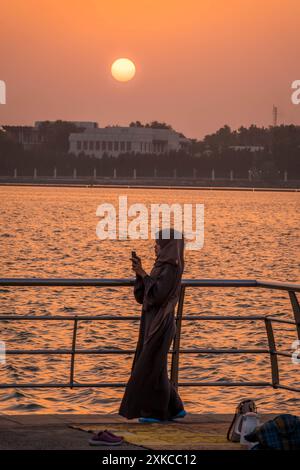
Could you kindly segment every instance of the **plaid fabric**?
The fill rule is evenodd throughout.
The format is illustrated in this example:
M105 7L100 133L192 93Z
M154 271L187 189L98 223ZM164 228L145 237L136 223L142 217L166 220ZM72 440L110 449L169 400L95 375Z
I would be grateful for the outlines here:
M244 437L247 439L249 435L249 442L259 442L258 448L262 449L285 450L300 450L300 420L298 417L288 414L281 414L274 419L267 422L250 434Z

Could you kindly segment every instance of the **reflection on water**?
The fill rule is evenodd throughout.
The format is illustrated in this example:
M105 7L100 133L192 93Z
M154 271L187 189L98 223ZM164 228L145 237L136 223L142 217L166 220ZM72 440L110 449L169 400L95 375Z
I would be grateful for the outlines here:
M268 279L299 282L299 195L295 193L280 193L179 190L104 189L90 188L43 188L1 187L0 191L1 201L1 277L132 277L129 260L131 249L136 250L149 270L154 259L152 241L98 241L95 231L98 220L95 214L97 206L105 201L117 204L119 194L128 194L128 203L205 203L205 240L203 250L186 252L185 278L213 278ZM131 288L20 288L1 288L1 314L62 315L130 315L139 313L139 306L134 303ZM7 412L116 412L123 389L106 389L42 390L12 389L0 391L0 410ZM280 314L292 317L287 292L253 289L187 289L184 314L211 315L231 315ZM182 354L180 360L180 381L270 381L270 361L267 355L228 354L224 355ZM300 396L294 393L269 389L188 387L180 390L188 411L231 412L238 401L245 396L254 397L262 410L296 412L299 406ZM267 344L264 323L251 321L237 322L225 322L185 321L182 328L181 348L266 348ZM72 322L16 322L1 322L1 339L6 341L7 349L70 348L72 339ZM33 379L37 382L68 382L70 358L66 356L18 356L8 355L6 366L0 365L0 378L2 382L27 382ZM137 338L138 322L90 321L79 323L78 348L112 348L133 349ZM77 355L74 378L80 382L127 382L133 356L109 355ZM297 338L293 326L274 325L278 348L291 352L291 342ZM299 366L292 365L289 358L279 358L282 383L299 385Z

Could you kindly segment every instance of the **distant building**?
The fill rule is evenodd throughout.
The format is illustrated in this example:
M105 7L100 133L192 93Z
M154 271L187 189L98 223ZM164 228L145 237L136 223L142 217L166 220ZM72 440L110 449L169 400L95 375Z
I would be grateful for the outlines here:
M22 145L25 150L29 150L35 147L44 143L44 136L40 132L38 127L28 126L12 126L6 125L2 127L8 135L16 142Z
M12 126L6 125L2 127L12 139L22 145L25 150L30 150L39 145L46 143L47 141L45 133L41 132L41 126L44 124L55 124L56 121L36 121L34 126ZM98 129L98 123L89 121L67 121L72 124L73 124L80 129L84 130L89 129Z
M228 147L236 151L247 150L245 151L256 152L262 151L264 150L264 146L256 145L236 145Z
M98 128L98 124L97 122L89 121L64 121L76 126L76 127L84 129L94 129ZM35 128L39 127L44 124L51 123L49 124L54 124L58 121L36 121L35 124Z
M183 149L189 151L191 146L191 140L186 138L181 134L171 129L165 129L146 127L130 127L110 126L103 128L99 128L97 122L87 121L66 121L74 125L78 128L78 132L72 132L69 136L69 152L77 155L84 154L101 158L104 154L115 157L122 153L162 154L166 154L173 150L176 151ZM31 150L42 144L47 144L47 124L54 124L58 121L36 121L34 126L3 126L3 128L12 139L22 145L25 150Z
M160 129L148 127L125 127L113 126L102 128L93 129L87 128L83 133L71 133L69 139L69 151L75 155L84 154L101 158L104 154L116 157L122 153L140 153L145 154L149 153L160 154L166 154L173 150L188 149L190 148L191 141L173 130L169 129Z

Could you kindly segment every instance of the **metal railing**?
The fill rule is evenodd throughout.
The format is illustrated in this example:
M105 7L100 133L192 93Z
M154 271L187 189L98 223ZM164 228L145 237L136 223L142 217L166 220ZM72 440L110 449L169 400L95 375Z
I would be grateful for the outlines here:
M200 280L183 280L176 314L176 333L170 353L172 357L170 378L175 387L180 386L198 387L202 386L253 387L266 387L270 386L274 388L300 392L300 388L280 384L278 356L292 357L292 353L277 350L273 328L273 323L278 323L295 325L298 337L300 341L300 308L296 293L300 291L300 284L250 280L222 280L202 279ZM284 318L280 318L268 315L251 315L233 316L227 315L223 316L217 315L189 315L183 316L183 312L185 293L188 288L255 288L278 289L288 293L295 321ZM210 382L206 381L200 382L179 382L178 378L180 354L267 354L270 358L271 381L241 382L222 381ZM135 350L113 349L80 349L76 347L78 326L79 322L92 321L128 321L139 320L140 316L85 315L59 316L45 315L41 316L31 315L6 315L0 315L0 321L44 321L48 322L59 321L73 322L72 339L71 349L6 349L6 355L65 355L70 357L69 381L65 383L1 383L0 388L4 389L11 388L86 388L125 387L125 383L110 382L90 383L80 383L75 381L75 356L87 354L94 355L105 355L116 354L125 355L134 354ZM240 349L236 348L216 349L212 348L204 349L199 348L181 349L180 345L182 322L209 321L228 321L237 322L250 320L263 321L265 326L268 343L268 348L248 348ZM0 286L12 287L23 286L37 287L41 286L54 287L127 287L133 286L135 280L131 279L30 279L7 278L9 279L0 279Z

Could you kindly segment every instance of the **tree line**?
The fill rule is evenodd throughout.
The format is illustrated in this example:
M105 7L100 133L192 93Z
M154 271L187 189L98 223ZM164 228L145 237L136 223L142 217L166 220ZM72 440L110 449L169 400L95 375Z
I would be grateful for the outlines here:
M173 176L175 168L177 176L190 177L195 174L199 177L210 177L213 168L217 177L228 178L231 170L236 178L246 178L250 169L255 178L262 179L282 179L285 171L289 173L289 178L300 179L300 126L290 125L283 125L266 128L252 125L248 128L242 127L233 131L229 126L225 125L214 133L207 135L201 140L192 139L190 149L175 151L163 155L122 153L118 158L105 155L101 159L83 154L76 156L68 153L69 141L69 133L82 131L73 124L62 120L54 123L43 123L40 128L42 143L26 150L12 136L5 128L0 129L0 175L5 176L12 175L16 167L20 176L31 176L36 168L40 176L52 176L55 168L58 176L71 176L75 167L79 176L92 176L95 168L98 176L112 176L115 168L118 176L132 176L134 168L138 176L151 176L155 175L165 177ZM170 125L156 121L144 125L139 121L134 121L129 126L164 128L171 129ZM246 148L236 149L244 146L253 146L257 147L256 151Z

